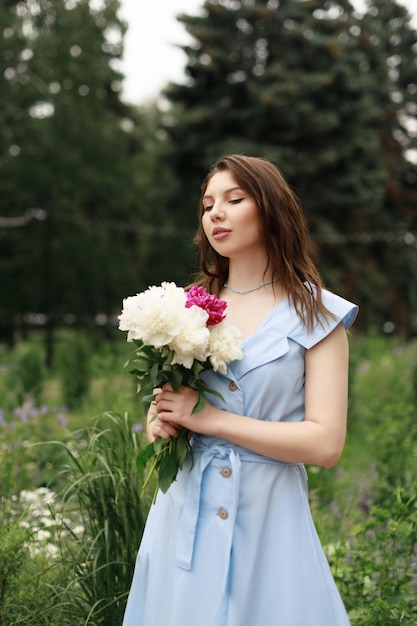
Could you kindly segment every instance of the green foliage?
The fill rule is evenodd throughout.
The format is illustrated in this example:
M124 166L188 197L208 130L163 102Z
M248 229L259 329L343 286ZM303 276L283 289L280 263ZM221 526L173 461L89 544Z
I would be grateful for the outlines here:
M86 335L81 333L77 333L70 337L60 348L58 358L62 388L64 401L67 406L72 408L78 405L85 397L89 391L91 380L91 355L92 347Z
M29 311L45 313L50 324L69 312L83 322L101 312L112 315L124 295L134 288L138 273L134 260L137 245L135 219L140 218L136 187L136 173L133 157L138 147L133 135L136 122L135 112L120 100L122 75L114 68L122 53L125 27L118 16L119 1L111 0L93 4L87 0L68 2L64 0L25 0L1 9L3 39L0 43L0 72L4 80L0 101L1 106L0 143L0 215L11 220L10 228L0 230L0 279L5 295L0 304L0 327L9 332L8 341L16 322Z
M0 525L0 626L57 626L61 624L59 615L54 613L52 579L56 580L56 573L52 574L49 566L41 555L30 554L31 539L29 530L23 527L18 517L15 521L10 519L9 503L3 499L1 503L2 507Z
M353 399L347 442L344 455L337 468L330 472L309 468L312 510L335 578L350 615L352 626L374 625L389 626L400 624L411 626L417 622L417 604L414 590L417 577L417 507L416 459L417 447L417 405L414 401L413 378L417 344L402 346L393 339L370 337L352 341L357 365L351 391Z
M84 530L80 537L73 533L72 542L65 541L62 547L65 568L71 572L67 586L56 589L59 610L69 624L74 619L86 624L121 624L122 618L144 524L145 508L140 496L141 477L136 465L136 457L139 450L138 436L133 430L128 415L107 413L94 421L82 434L81 440L87 444L79 446L74 442L65 447L68 457L68 464L62 471L68 486L63 495L66 510L71 514L75 511Z
M14 349L11 367L11 375L8 379L17 390L18 396L21 401L27 396L32 396L37 403L41 400L45 372L42 352L36 344L27 342L22 342Z
M20 569L27 558L28 548L24 545L27 538L27 532L17 525L10 527L5 526L3 519L3 523L0 527L0 611L3 612L1 607L5 607L6 601L6 597L13 589ZM4 623L5 618L3 614L0 620L0 624Z
M22 489L35 488L43 486L56 484L57 471L63 460L63 454L56 446L48 445L41 447L35 445L40 441L47 441L59 438L64 440L68 433L66 428L68 421L68 412L63 408L49 407L45 405L37 406L31 400L27 400L13 409L0 410L0 496L17 495Z
M141 428L145 420L131 380L122 369L132 345L122 342L118 346L111 342L92 351L93 385L84 403L74 411L58 411L62 393L57 369L44 380L44 394L51 405L40 409L31 402L13 405L11 396L5 395L7 367L0 371L0 401L5 401L0 428L0 579L7 580L4 605L0 604L1 625L44 626L75 626L121 624L143 526L152 499L154 482L142 499L143 473L136 460L143 447ZM417 621L415 582L417 578L417 418L414 381L417 343L401 344L393 337L359 337L351 336L352 369L349 430L343 458L334 469L308 468L312 514L338 586L348 610L352 626L413 626ZM116 411L101 415L105 405L112 405ZM51 490L35 488L50 482ZM122 411L129 406L129 416Z
M363 521L353 526L349 538L330 551L329 560L337 583L349 611L353 626L367 624L378 624L382 626L398 624L414 624L417 617L417 603L414 590L417 573L417 483L408 490L400 488L394 491L385 486L376 491L376 502L384 499L385 507L378 503L370 505Z

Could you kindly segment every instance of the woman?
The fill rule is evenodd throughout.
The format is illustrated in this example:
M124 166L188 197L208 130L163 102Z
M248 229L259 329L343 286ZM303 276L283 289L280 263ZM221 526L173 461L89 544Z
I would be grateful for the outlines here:
M184 468L166 494L160 492L148 518L125 615L124 626L347 626L349 621L312 522L308 502L305 463L331 467L339 460L345 442L347 411L348 347L345 329L355 321L357 306L323 289L318 273L308 253L305 221L297 199L275 166L261 158L233 155L219 159L203 182L197 243L200 248L202 273L196 282L227 302L227 319L240 328L244 336L243 359L230 363L226 376L211 371L203 374L208 387L218 389L225 402L210 394L203 410L193 416L196 392L183 386L176 394L168 384L158 394L148 422L148 439L176 437L181 426L193 432L192 440L194 464Z

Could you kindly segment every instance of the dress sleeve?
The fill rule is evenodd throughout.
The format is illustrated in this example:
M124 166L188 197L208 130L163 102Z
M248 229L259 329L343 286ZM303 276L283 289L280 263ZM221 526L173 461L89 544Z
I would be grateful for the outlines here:
M322 300L325 307L332 313L334 317L322 318L311 331L308 331L303 324L297 325L293 332L288 336L295 341L307 349L311 348L332 332L341 321L346 329L350 328L357 316L359 307L355 304L333 293L323 289L322 292Z

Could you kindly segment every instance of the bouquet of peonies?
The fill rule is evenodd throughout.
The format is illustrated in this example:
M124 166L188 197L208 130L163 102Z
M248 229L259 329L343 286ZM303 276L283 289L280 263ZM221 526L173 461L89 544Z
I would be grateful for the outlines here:
M188 292L172 283L164 282L159 286L152 286L142 293L124 299L122 312L119 318L119 329L127 332L127 339L136 345L134 354L127 364L138 383L137 391L141 399L149 405L154 398L154 389L162 387L168 381L176 392L182 384L198 391L198 400L193 410L194 414L203 408L205 401L205 392L221 396L217 391L208 388L199 377L200 372L210 369L226 374L228 362L242 357L241 341L242 337L240 330L225 320L225 311L227 303L208 293L201 287L193 286ZM191 451L188 429L181 428L178 437L169 440L157 439L138 454L138 464L144 468L151 458L152 464L143 488L145 488L154 472L158 473L155 495L159 487L165 493L182 467L187 455Z

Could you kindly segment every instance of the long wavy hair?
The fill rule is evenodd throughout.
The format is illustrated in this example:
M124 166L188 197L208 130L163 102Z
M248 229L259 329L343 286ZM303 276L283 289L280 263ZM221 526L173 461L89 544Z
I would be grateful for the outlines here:
M237 183L257 204L261 225L261 237L267 253L268 266L273 278L279 278L282 286L291 300L298 316L309 330L318 322L332 314L324 306L321 296L322 280L309 252L309 235L306 221L297 196L291 189L276 166L266 159L236 154L222 157L215 162L202 184L199 206L199 225L194 241L200 251L200 271L193 283L205 287L207 291L218 295L223 285L227 282L229 270L229 259L218 254L209 243L202 226L203 204L202 200L210 180L216 173L228 171Z

